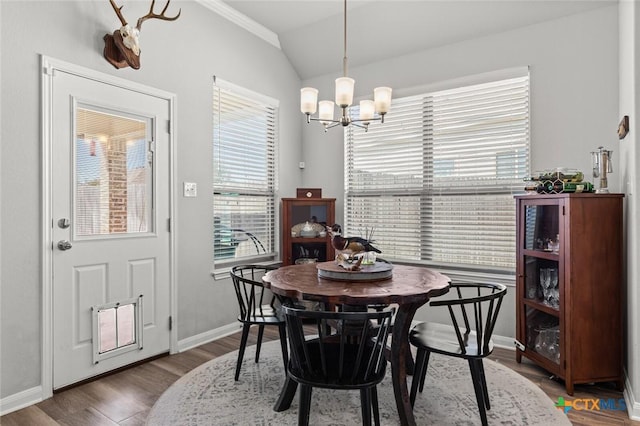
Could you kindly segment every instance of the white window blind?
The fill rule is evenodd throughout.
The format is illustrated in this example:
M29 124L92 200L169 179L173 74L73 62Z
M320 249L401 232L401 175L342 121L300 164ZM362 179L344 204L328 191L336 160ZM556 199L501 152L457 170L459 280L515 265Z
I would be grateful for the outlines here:
M213 167L214 265L230 266L235 263L271 259L275 258L275 215L276 159L278 135L278 101L214 78L213 103Z
M350 235L364 235L367 228L374 228L375 245L383 251L382 256L390 260L422 263L459 270L481 270L511 273L515 268L515 205L512 195L523 192L523 179L529 172L529 77L527 72L525 76L402 98L394 100L383 125L370 126L369 132L350 125L345 134L345 231Z

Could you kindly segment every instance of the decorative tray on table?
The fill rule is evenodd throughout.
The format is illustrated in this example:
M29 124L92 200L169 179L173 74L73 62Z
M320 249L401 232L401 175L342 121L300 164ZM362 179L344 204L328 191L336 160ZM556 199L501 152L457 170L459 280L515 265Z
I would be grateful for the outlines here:
M318 271L318 277L331 280L340 281L351 281L358 282L391 279L393 266L391 263L378 259L376 262L370 265L361 265L359 270L346 270L334 261L323 262L315 265Z

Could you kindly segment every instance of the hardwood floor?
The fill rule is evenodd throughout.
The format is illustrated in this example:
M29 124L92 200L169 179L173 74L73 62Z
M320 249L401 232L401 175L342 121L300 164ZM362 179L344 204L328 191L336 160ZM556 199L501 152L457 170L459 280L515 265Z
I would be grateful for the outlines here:
M162 357L57 393L51 398L30 407L0 417L0 425L5 426L22 426L57 425L82 426L143 425L150 409L163 392L181 376L203 363L237 349L240 341L240 333L232 335L176 355ZM524 358L522 364L516 364L514 351L496 348L491 359L513 369L535 383L555 402L561 396L569 400L584 398L617 399L622 398L622 393L615 390L613 384L576 385L575 394L571 397L566 394L562 383L549 378L549 374ZM574 425L635 425L640 426L640 422L628 419L626 411L605 410L601 411L572 410L567 414ZM265 330L265 341L278 339L277 330ZM248 344L255 344L257 330L252 330Z

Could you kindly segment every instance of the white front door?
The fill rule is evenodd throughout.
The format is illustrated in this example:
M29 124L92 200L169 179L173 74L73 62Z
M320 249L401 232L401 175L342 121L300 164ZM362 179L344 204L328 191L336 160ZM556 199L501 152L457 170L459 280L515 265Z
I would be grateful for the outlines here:
M166 99L57 70L52 77L51 112L51 185L52 291L53 389L59 388L167 351L170 346L170 191L169 132L170 102Z

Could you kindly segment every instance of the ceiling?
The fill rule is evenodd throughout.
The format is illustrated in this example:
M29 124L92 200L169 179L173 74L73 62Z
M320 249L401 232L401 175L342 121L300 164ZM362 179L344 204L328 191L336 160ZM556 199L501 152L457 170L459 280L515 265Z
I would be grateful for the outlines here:
M347 53L350 68L379 61L384 59L505 31L602 7L616 4L617 0L377 0L348 0L348 40ZM343 53L343 2L339 0L223 0L243 20L254 21L274 33L279 41L281 48L303 80L330 73L341 74Z

